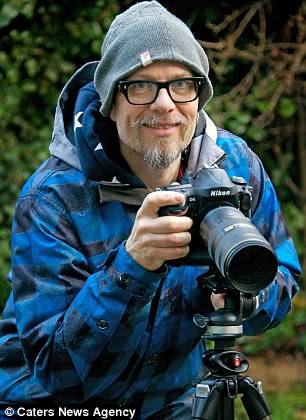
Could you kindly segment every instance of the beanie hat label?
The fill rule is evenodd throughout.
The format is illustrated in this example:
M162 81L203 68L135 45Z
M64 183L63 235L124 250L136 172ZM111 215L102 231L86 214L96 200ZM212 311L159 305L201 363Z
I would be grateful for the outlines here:
M153 63L153 61L151 55L149 51L146 51L142 53L141 52L140 57L143 67L145 67Z

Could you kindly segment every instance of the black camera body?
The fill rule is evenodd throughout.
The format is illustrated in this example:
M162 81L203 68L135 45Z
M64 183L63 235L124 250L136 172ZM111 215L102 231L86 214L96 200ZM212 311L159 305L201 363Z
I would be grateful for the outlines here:
M248 186L244 178L235 176L229 177L225 171L219 168L214 168L210 169L202 170L195 180L195 184L173 185L162 189L162 190L180 192L185 196L185 203L180 206L166 206L161 208L159 212L159 216L168 215L186 215L193 219L195 226L198 226L205 214L212 208L223 206L231 206L237 208L247 217L251 218L251 206L252 202L251 187ZM202 186L195 186L198 184L202 184Z
M221 274L229 283L232 287L247 293L257 293L262 288L268 285L275 277L279 265L274 251L269 243L251 222L252 194L252 189L242 177L231 177L221 168L216 167L201 170L193 180L193 184L179 185L172 185L161 190L181 192L185 197L185 203L180 206L165 206L160 208L159 216L173 215L180 216L185 215L193 219L193 226L191 231L192 239L190 246L190 253L184 258L170 261L170 265L215 265Z

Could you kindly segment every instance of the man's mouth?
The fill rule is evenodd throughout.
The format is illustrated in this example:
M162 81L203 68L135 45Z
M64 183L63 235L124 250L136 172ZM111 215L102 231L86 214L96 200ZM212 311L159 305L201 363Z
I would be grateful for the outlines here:
M177 131L177 127L180 125L177 123L175 124L143 124L143 127L148 130L159 136L168 136L173 134Z
M166 129L172 128L177 126L180 125L187 125L187 118L183 116L176 116L166 117L156 116L152 116L144 115L146 116L141 116L134 121L132 122L131 127L137 127L144 126L149 128Z
M148 128L159 129L171 129L176 127L180 124L176 123L178 124L143 124L144 126Z

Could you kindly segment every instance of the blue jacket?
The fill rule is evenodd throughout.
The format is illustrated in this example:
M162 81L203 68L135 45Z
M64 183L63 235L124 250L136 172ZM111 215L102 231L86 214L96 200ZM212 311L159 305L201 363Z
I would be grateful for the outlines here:
M189 266L171 267L158 272L151 272L138 265L125 250L125 242L131 230L139 204L106 198L101 192L123 186L134 195L144 191L143 183L131 173L127 164L120 155L115 127L99 113L100 102L92 82L96 62L84 66L70 80L59 97L51 146L51 157L38 168L25 185L17 201L12 233L12 263L9 277L13 286L0 323L0 403L56 404L55 405L87 403L114 406L123 403L137 408L139 418L164 417L158 411L166 408L176 418L184 418L184 407L190 407L192 399L192 382L203 374L201 355L203 350L200 340L202 330L193 323L194 313L208 314L213 310L210 301L198 286L197 279L208 267ZM244 334L257 334L278 324L290 309L292 296L296 293L300 268L292 240L285 226L273 187L259 159L242 139L216 127L202 110L189 153L182 184L188 181L202 169L219 164L231 175L243 176L253 189L252 222L274 247L279 261L279 269L274 281L260 293L260 304L255 314L244 322Z

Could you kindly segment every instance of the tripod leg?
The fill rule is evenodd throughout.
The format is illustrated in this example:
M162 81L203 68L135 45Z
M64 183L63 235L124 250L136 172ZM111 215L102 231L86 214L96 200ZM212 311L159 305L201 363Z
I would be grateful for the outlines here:
M198 384L196 388L195 396L193 404L192 417L193 419L204 420L234 420L234 397L230 395L229 388L228 390L229 385L227 381L215 379L216 380L208 380L205 384L205 381Z
M247 377L241 377L239 384L239 390L243 393L243 397L241 398L244 407L248 415L250 420L257 420L270 419L271 410L265 397L262 388L262 384L260 381L255 384L251 378Z
M232 420L235 418L234 415L234 399L230 397L226 396L223 396L223 398L221 398L221 402L220 406L218 410L217 420Z
M209 420L215 420L219 407L220 402L221 394L215 383L210 390L209 384L199 383L196 387L195 398L194 398L192 414L192 419Z
M233 379L227 379L223 378L219 380L219 389L221 389L221 382L223 386L222 391L222 395L218 411L217 420L234 420L234 400L238 394L238 388L237 381Z

